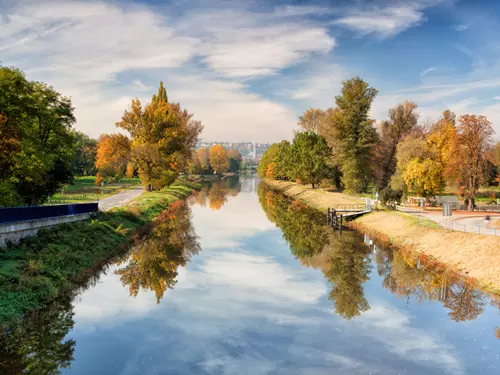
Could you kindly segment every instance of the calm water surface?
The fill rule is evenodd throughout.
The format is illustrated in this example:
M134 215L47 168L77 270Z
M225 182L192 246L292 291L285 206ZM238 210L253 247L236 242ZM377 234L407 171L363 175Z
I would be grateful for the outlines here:
M345 231L341 237L325 228L323 215L265 189L253 178L215 182L191 199L189 205L172 207L150 236L125 257L102 272L71 300L61 301L36 315L9 342L10 352L0 354L0 374L63 374L67 375L194 374L419 374L500 374L500 341L495 337L500 321L498 302L445 272L432 270L408 256L384 250L358 233Z

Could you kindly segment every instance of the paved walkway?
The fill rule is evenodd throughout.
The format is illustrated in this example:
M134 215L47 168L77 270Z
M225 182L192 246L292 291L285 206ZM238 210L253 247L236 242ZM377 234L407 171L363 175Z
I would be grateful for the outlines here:
M142 187L135 187L137 188L127 189L123 193L119 193L103 199L99 201L99 209L102 211L106 211L112 208L117 207L124 205L129 201L134 198L140 196L144 191Z
M458 212L454 211L452 217L446 217L442 216L442 211L435 210L422 212L422 211L418 209L400 207L398 211L409 213L424 218L431 220L446 229L455 231L459 231L469 233L481 234L495 236L500 236L500 228L495 227L489 222L485 222L486 216L490 216L490 220L500 220L500 214L480 212L470 212L462 211Z

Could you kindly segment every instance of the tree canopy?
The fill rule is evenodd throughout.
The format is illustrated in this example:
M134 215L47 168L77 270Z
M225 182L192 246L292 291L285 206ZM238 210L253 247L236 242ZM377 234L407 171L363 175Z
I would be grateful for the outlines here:
M42 203L61 186L72 181L72 164L74 156L74 136L72 129L75 119L71 102L69 98L63 96L52 87L40 82L28 81L22 72L16 69L0 67L0 149L2 153L0 160L0 190L4 192L0 198L0 205L17 204L21 203L28 204Z

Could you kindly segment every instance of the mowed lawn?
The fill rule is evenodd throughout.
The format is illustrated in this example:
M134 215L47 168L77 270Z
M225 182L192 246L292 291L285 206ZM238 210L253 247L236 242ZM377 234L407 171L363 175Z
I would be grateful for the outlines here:
M95 186L96 176L83 176L81 177L75 177L73 184L66 185L57 193L50 197L46 204L68 203L85 202L93 202L110 196L120 192L123 189L134 187L140 185L140 180L137 178L124 178L118 182L110 183L104 183L104 186Z

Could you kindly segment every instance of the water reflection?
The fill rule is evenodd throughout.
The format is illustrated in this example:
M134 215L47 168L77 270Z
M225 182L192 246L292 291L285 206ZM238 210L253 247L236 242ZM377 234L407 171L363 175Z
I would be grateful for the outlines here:
M191 202L195 202L203 207L209 206L213 210L217 211L221 209L227 201L227 196L236 196L241 190L241 185L239 176L228 176L230 177L213 180L204 181L202 184L202 188L199 193L194 196Z
M370 279L372 253L376 262L378 275L383 278L382 286L398 296L407 299L408 305L413 297L420 303L427 301L439 301L449 310L448 317L456 322L476 319L484 310L489 298L486 294L474 288L472 281L457 276L420 256L416 255L410 251L394 251L386 249L375 241L355 231L344 231L342 235L334 232L325 224L325 216L297 201L292 201L280 193L272 191L262 185L258 189L259 200L268 218L280 228L293 253L303 265L321 269L326 279L333 285L329 297L334 303L335 313L348 320L369 310L370 306L365 298L363 285ZM491 304L498 304L497 299L491 298Z
M34 374L32 375L56 375L61 373L60 369L70 367L73 357L75 341L66 337L68 333L74 326L71 298L65 298L51 304L43 310L30 314L22 325L16 327L10 331L9 335L0 340L0 367L2 375Z
M72 302L76 296L88 288L96 286L100 277L98 272L85 283L67 295L53 302L43 309L27 315L21 324L13 328L0 339L0 374L5 375L31 374L36 375L56 375L61 373L62 369L71 367L76 341L67 337L74 325L74 308ZM152 225L149 235L133 248L129 255L107 267L118 267L113 273L118 274L123 285L128 287L131 296L137 296L140 290L155 292L157 304L163 298L165 291L175 285L179 267L186 265L192 255L199 253L200 248L191 219L191 212L186 202L178 201L170 205Z
M123 266L114 272L120 276L122 284L129 287L131 296L137 296L140 290L149 290L155 292L157 303L161 301L167 289L171 288L175 285L178 267L183 266L188 262L191 256L198 253L200 249L194 229L191 222L191 213L185 201L176 201L155 221L150 235L133 249L129 258L125 261Z

